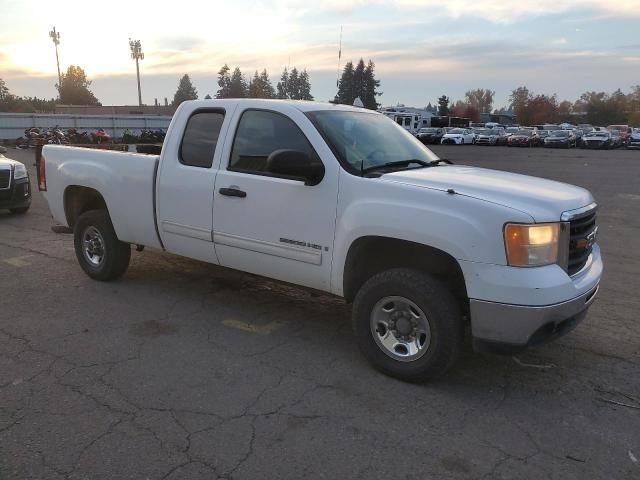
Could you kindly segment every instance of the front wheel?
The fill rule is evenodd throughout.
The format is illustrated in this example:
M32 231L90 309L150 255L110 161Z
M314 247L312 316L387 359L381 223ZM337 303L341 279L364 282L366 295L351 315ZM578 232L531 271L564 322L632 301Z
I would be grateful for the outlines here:
M353 327L359 347L367 359L382 373L409 382L423 382L435 379L445 373L454 363L461 351L463 338L463 323L458 305L450 291L440 282L432 276L411 269L392 269L373 276L361 287L355 299L353 309Z
M117 279L125 273L129 265L131 250L129 244L120 241L117 237L107 210L92 210L84 213L77 220L74 230L74 244L76 256L82 268L88 276L96 280L105 281Z

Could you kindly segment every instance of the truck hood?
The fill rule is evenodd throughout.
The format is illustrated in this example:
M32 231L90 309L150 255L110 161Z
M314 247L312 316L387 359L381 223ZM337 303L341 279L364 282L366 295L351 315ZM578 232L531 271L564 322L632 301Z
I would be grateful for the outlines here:
M20 164L20 162L7 158L0 154L0 167L6 167L18 164Z
M451 189L458 194L501 205L527 213L537 222L558 221L563 211L575 209L588 205L594 201L589 191L576 186L540 178L494 170L460 165L442 166L395 172L383 175L380 180L402 183L413 186L444 191Z

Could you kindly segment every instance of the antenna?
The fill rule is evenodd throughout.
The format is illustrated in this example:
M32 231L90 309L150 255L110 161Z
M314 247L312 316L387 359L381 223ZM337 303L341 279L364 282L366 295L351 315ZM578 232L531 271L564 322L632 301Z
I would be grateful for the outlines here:
M340 29L339 50L338 55L337 72L336 87L338 88L339 86L340 72L341 56L342 44L342 39L343 27L342 24Z

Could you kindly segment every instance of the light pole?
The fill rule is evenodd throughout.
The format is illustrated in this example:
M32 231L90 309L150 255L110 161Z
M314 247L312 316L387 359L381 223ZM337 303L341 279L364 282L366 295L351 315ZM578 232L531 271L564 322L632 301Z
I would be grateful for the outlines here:
M60 33L56 31L55 26L54 26L52 30L48 33L53 42L55 46L56 56L57 69L59 84L58 82L58 87L60 90L61 86L61 75L59 61L58 50L58 46L60 42Z
M139 60L144 60L144 52L143 54L140 40L133 40L129 39L129 43L131 51L131 58L136 61L137 82L138 88L138 92L139 106L142 106L141 93L140 79L139 66Z

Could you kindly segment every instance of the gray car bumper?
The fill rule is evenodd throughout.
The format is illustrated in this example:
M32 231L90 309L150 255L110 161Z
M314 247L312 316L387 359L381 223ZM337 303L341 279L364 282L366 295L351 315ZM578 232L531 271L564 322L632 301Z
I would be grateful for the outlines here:
M571 331L586 315L588 309L594 301L597 296L599 285L589 291L569 301L547 306L534 306L514 305L470 299L470 312L474 328L474 349L481 351L496 351L506 353L511 353L552 339Z

